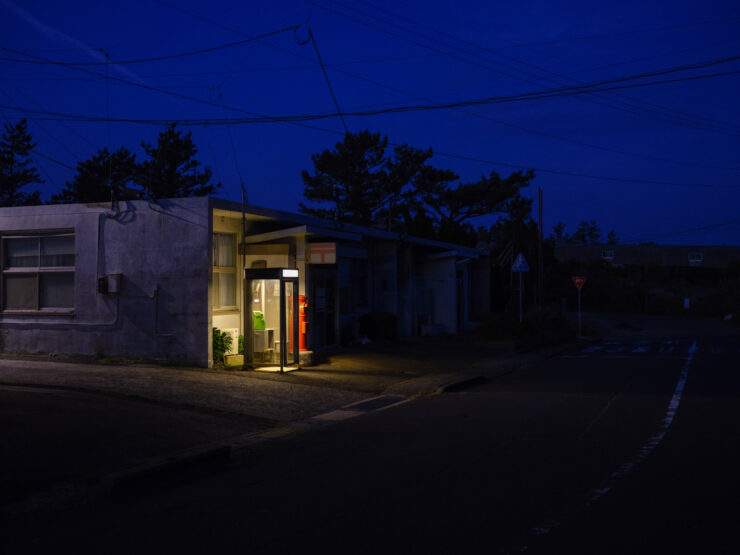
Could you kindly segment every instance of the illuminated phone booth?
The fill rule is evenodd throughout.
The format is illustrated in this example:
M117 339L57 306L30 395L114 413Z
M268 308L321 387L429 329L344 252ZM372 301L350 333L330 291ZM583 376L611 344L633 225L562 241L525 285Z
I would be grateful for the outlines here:
M275 370L296 369L299 363L299 346L298 323L299 310L298 287L298 270L278 268L245 269L245 290L248 303L245 307L244 338L244 364L249 367Z

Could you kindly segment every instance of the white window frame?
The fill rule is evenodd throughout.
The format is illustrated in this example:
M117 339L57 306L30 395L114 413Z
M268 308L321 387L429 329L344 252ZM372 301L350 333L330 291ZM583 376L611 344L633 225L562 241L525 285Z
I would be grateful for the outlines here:
M72 237L74 243L75 235L74 231L38 231L22 232L0 232L0 314L74 314L76 302L74 290L76 267L76 246L73 255L74 259L73 265L67 266L41 266L41 247L42 239L54 237ZM73 281L73 299L71 307L41 307L41 276L55 273L62 274L71 274ZM15 275L35 275L36 303L34 308L6 308L4 300L5 296L6 278ZM38 262L37 266L19 267L6 267L6 241L14 239L36 239L38 243Z
M689 252L688 255L688 263L691 265L697 265L703 263L704 258L703 257L703 252Z
M213 311L230 312L238 311L237 279L236 264L237 259L236 246L236 234L232 233L214 231L212 235L213 265L212 269L213 271L212 281L213 285ZM221 235L227 235L232 237L232 257L233 265L229 266L219 266L218 256L217 237ZM221 274L232 274L234 277L234 305L220 306L220 281Z

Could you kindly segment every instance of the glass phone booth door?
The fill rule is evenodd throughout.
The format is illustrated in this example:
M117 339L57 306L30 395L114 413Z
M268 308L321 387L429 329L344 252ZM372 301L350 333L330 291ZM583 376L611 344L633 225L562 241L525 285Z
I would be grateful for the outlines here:
M245 269L245 288L248 304L245 308L244 336L245 340L245 363L255 367L271 367L283 371L285 367L298 366L298 269Z

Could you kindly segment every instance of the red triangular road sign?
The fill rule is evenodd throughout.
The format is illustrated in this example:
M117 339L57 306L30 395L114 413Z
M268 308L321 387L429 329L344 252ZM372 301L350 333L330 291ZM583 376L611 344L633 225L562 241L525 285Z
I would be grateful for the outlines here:
M572 280L578 290L581 290L587 278L586 276L572 276Z

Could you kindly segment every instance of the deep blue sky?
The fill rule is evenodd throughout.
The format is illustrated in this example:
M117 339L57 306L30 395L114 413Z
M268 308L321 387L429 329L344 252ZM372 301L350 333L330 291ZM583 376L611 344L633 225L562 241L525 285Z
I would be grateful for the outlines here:
M105 49L113 62L165 56L214 47L301 24L300 30L208 53L165 60L108 67L110 77L271 117L336 112L312 44L298 44L311 27L342 111L432 104L527 93L663 70L740 55L740 6L734 1L635 1L605 2L402 0L370 2L351 0L276 0L268 2L84 1L0 0L0 46L19 52L0 51L0 116L7 122L26 115L39 153L72 167L104 146L125 146L143 157L140 140L155 141L161 124L105 123L105 117L142 120L235 119L249 115L109 79L106 87L105 66L77 66L95 75L57 64L29 64L6 59L92 63L104 60L98 49ZM641 239L676 244L740 244L740 73L606 92L459 108L345 118L350 131L377 130L394 142L481 161L434 155L433 164L455 170L465 180L474 180L494 169L504 176L518 167L535 169L537 176L527 195L535 198L538 185L544 190L545 234L561 219L572 233L578 221L595 218L605 233L614 228L623 240ZM311 154L332 146L344 133L337 117L301 124L273 123L189 126L199 149L198 157L224 186L217 196L240 201L239 171L245 180L251 204L296 211L302 198L301 169L312 169ZM35 157L44 178L43 199L58 191L75 172L40 156ZM740 59L703 68L621 83L631 84L740 70ZM97 121L59 121L57 116L19 112L8 107L93 117ZM618 178L612 181L570 174Z

